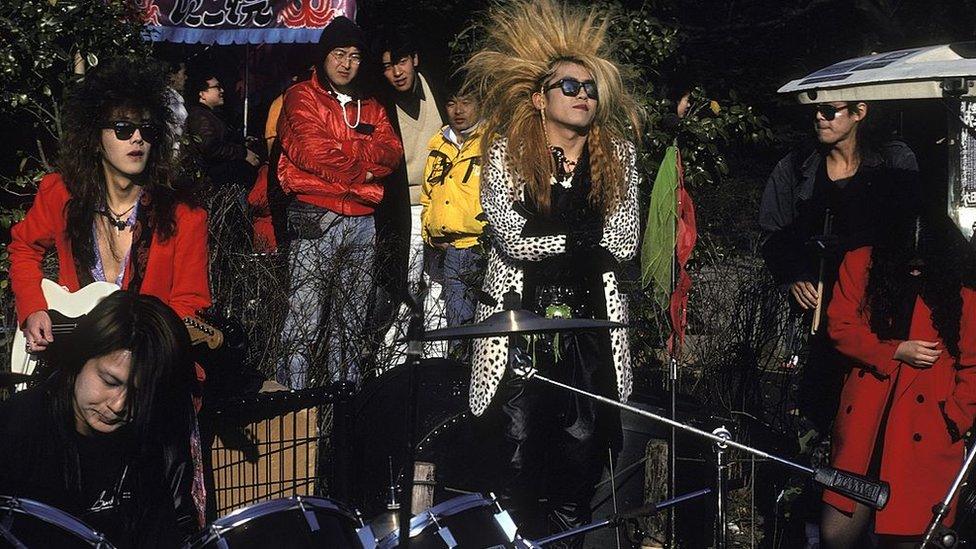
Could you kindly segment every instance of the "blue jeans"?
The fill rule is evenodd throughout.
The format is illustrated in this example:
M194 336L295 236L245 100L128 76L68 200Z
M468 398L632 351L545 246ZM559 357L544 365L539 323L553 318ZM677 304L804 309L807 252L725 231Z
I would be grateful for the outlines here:
M375 226L372 216L350 217L326 211L314 218L322 235L310 238L296 238L291 243L289 253L290 284L289 307L282 333L283 358L277 369L277 380L295 390L342 380L358 382L360 358L369 350L369 340L364 332L373 288L373 264L375 252Z
M449 327L473 322L477 298L475 288L471 287L474 282L470 279L478 272L480 255L472 248L460 249L450 246L445 250L430 247L428 251L433 255L429 270L430 277L443 285L442 295L445 305L445 317Z

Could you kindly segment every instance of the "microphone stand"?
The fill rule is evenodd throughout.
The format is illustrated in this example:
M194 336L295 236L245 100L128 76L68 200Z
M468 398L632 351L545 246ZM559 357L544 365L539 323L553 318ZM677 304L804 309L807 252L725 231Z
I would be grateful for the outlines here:
M971 470L976 457L976 445L968 451L963 465L950 488L944 500L933 507L933 517L927 529L919 549L924 549L931 544L936 547L949 549L955 547L958 541L958 536L952 529L941 527L941 522L949 512L951 503Z
M810 475L815 482L836 492L875 509L882 509L886 504L891 491L888 483L871 479L860 475L827 467L814 469L768 453L725 437L725 433L716 434L705 431L627 404L550 379L532 370L521 369L521 374L528 379L536 379L549 384L590 398L696 435L717 443L723 450L726 446L778 463L787 467Z

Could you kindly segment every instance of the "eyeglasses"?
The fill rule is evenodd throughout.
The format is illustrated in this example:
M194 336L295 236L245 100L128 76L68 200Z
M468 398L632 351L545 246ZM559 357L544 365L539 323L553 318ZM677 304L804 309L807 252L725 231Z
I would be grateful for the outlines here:
M348 53L342 50L333 50L330 54L336 61L337 63L342 64L348 60L352 65L359 65L362 60L362 55L359 53Z
M216 89L223 90L223 89L222 85L218 84L216 85L208 86L207 89Z
M159 130L158 126L152 123L135 124L129 121L114 121L103 127L103 129L110 129L114 131L115 135L118 140L127 140L131 138L136 130L138 129L140 133L141 139L149 143L155 142L159 136Z
M853 107L849 105L844 105L839 107L829 104L820 104L816 106L816 112L820 114L826 121L830 121L834 120L838 113L842 110L847 109L849 112Z
M584 82L571 78L563 78L545 88L546 91L553 89L560 88L564 95L570 97L575 97L579 95L580 87L584 89L588 98L598 100L597 84L592 80L588 80Z

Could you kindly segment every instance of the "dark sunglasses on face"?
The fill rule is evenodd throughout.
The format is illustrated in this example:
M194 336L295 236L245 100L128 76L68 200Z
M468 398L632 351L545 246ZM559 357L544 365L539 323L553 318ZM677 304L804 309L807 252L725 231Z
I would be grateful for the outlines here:
M578 96L581 87L585 90L587 97L594 100L598 100L597 84L591 80L581 82L572 78L563 78L551 84L544 89L548 90L559 88L565 96L572 97Z
M149 143L155 142L159 136L159 127L152 123L137 124L127 121L113 121L103 128L113 130L118 140L127 140L131 138L136 130L138 129L143 140Z
M834 119L840 111L845 109L849 110L853 107L849 105L844 105L839 107L829 104L820 104L816 106L816 112L820 114L825 120L830 121L834 120Z

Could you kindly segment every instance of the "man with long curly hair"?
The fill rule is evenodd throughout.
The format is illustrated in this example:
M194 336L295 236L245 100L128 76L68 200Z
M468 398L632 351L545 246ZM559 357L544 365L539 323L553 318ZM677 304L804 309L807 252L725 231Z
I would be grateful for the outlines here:
M46 175L40 183L34 202L23 220L12 228L9 249L11 263L10 276L19 323L25 332L29 351L42 351L53 339L48 307L41 289L43 255L54 247L58 258L58 282L72 292L94 281L109 281L129 290L158 297L182 318L210 306L207 246L207 212L182 200L174 189L175 172L171 118L162 73L133 60L122 58L95 67L67 92L57 172Z
M618 286L617 266L635 255L638 241L638 183L635 147L626 137L639 134L640 109L627 89L620 67L613 62L607 34L611 19L594 8L576 10L551 0L518 1L494 8L485 27L486 43L466 64L469 85L481 96L486 144L483 162L481 201L493 237L483 289L497 304L478 306L476 321L502 310L506 292L519 293L522 307L542 314L627 321L627 304ZM560 530L589 521L589 504L608 449L619 445L619 415L613 410L567 393L524 382L506 373L510 350L508 337L492 337L474 342L470 402L473 413L486 416L485 427L501 424L496 431L504 471L502 493L512 498L511 503L528 535L546 529ZM593 331L537 338L528 344L538 367L551 376L584 389L625 400L631 392L630 354L625 330Z

